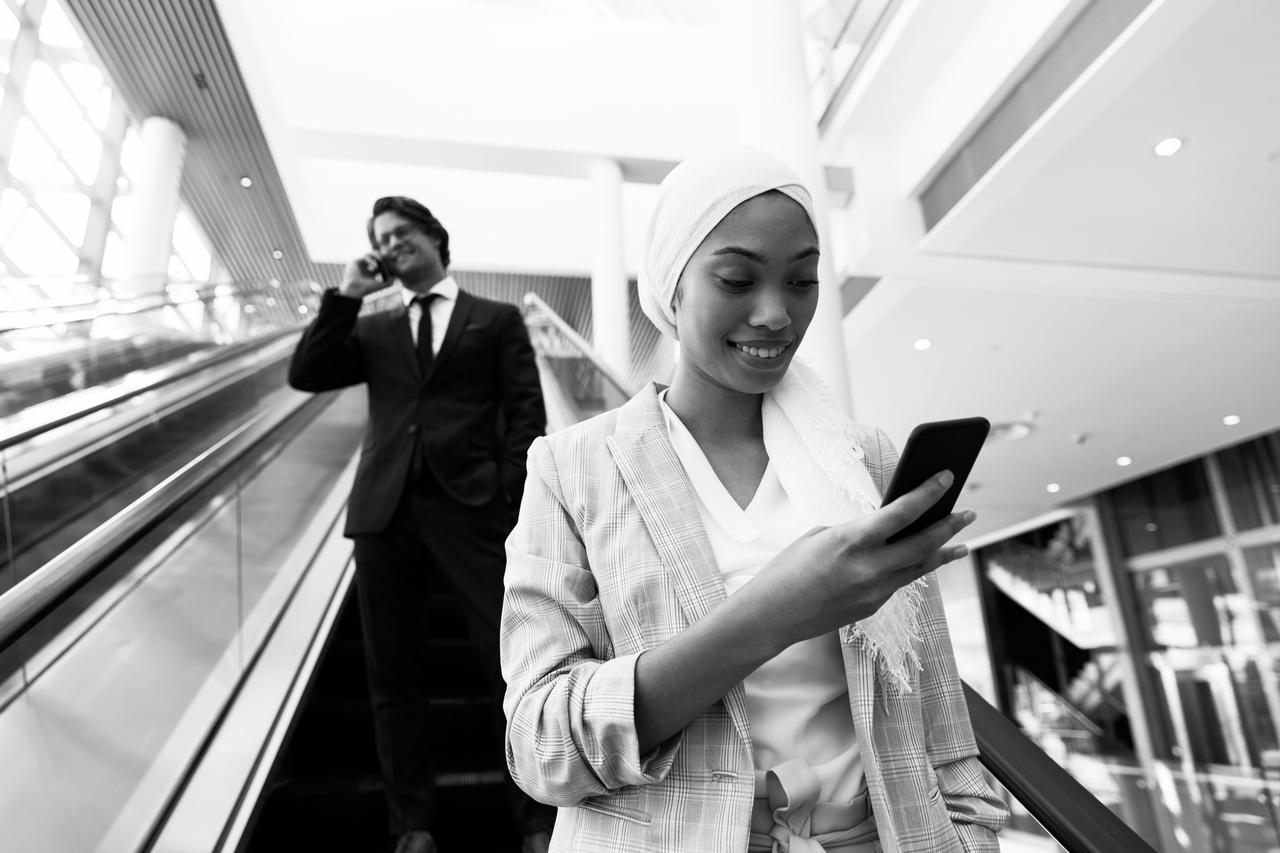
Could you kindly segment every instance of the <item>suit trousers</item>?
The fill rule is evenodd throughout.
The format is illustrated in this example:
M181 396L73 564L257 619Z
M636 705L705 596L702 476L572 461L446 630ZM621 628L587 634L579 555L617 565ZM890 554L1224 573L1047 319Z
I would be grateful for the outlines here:
M505 722L501 704L504 690L499 663L499 631L505 564L504 541L514 521L514 511L501 494L481 508L461 504L445 493L428 470L408 482L392 520L383 533L354 537L357 588L374 717L377 751L385 787L392 834L432 829L435 801L430 741L447 741L448 735L431 738L427 705L442 668L427 647L433 591L453 593L462 607L468 633L479 653L490 693L494 730L493 741L466 746L505 768L503 743ZM507 779L508 796L517 822L524 833L552 829L554 809L531 800Z

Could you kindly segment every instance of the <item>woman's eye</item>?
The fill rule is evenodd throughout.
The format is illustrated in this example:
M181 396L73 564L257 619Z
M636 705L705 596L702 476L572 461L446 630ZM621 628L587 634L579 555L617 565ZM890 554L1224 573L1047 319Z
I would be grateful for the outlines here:
M808 288L817 286L820 283L816 280L796 280L791 282L791 285L802 288Z
M742 289L749 287L754 283L751 280L727 278L722 276L717 276L717 279L724 285L731 288Z

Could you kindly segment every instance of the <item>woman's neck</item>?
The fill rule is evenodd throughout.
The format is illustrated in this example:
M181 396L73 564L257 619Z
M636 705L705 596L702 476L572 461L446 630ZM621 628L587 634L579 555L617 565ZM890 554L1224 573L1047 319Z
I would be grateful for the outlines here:
M738 393L677 372L665 397L666 402L697 441L703 448L711 444L730 445L746 442L761 442L763 438L761 407L763 395Z

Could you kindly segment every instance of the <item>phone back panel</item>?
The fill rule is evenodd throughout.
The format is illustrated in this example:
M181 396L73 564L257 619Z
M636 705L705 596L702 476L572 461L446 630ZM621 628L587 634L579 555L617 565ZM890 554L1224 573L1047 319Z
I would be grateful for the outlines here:
M889 537L887 541L892 542L920 531L946 517L953 509L989 432L990 422L983 416L923 423L912 431L902 451L898 465L882 502L887 504L945 470L950 470L955 479L942 498L911 524Z

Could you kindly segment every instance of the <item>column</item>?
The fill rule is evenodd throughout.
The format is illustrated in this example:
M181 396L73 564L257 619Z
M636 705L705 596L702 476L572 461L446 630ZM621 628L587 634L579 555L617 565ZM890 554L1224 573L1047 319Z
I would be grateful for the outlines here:
M145 164L139 174L132 176L132 219L124 236L123 263L126 278L111 283L113 295L120 300L165 293L173 232L179 205L179 193L186 143L185 133L174 121L155 116L145 119L139 130L137 163ZM160 311L109 319L105 324L114 335L143 333L157 330L160 322Z
M812 106L804 57L800 4L792 0L755 0L748 11L736 4L724 4L733 54L742 59L736 69L739 82L738 101L742 141L778 156L794 168L813 195L818 218L818 234L823 250L819 268L820 292L818 308L798 354L815 367L829 385L846 412L853 413L842 327L841 295L834 265L826 184L816 117Z
M623 177L620 164L613 159L597 158L589 163L592 229L591 238L592 266L591 278L593 346L605 362L626 380L631 380L630 345L630 320L628 282L623 253L622 196ZM606 402L611 405L622 402L606 392Z

